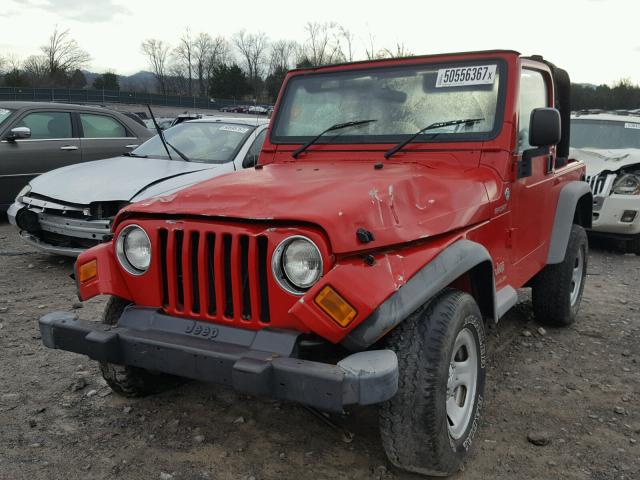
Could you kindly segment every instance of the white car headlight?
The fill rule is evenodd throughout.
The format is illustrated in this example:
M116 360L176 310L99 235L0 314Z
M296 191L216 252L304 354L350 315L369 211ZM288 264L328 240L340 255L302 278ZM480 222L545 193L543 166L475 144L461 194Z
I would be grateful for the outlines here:
M27 184L20 190L15 199L16 202L20 202L22 201L22 197L26 196L30 192L32 188L30 184Z
M640 177L634 174L629 173L621 175L617 178L613 186L613 193L623 195L640 195Z
M281 242L274 252L272 259L272 271L276 279L281 287L288 292L298 295L302 294L316 283L322 275L323 267L323 262L321 253L317 246L309 239L303 236L292 236Z
M147 271L151 262L151 244L148 235L142 228L137 225L128 225L119 234L116 241L116 254L119 261L123 268L128 272L134 275L141 275Z

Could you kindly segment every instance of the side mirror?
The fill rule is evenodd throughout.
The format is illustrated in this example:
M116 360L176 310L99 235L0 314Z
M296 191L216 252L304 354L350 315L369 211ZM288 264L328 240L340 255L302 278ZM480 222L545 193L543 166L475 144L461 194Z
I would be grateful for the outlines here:
M248 154L244 159L242 164L243 168L249 168L254 167L257 163L259 156L259 154Z
M529 144L538 147L547 147L558 144L561 138L561 122L559 110L552 108L538 108L531 111L529 134Z
M31 132L30 128L26 127L16 127L10 130L9 135L5 138L10 141L14 141L20 139L27 139L31 137Z
M532 175L532 159L536 157L546 156L546 161L545 172L551 171L553 160L549 152L549 147L558 144L561 139L561 119L559 111L553 108L537 108L531 111L529 129L529 144L535 147L526 150L522 152L522 157L517 166L517 179L524 178Z

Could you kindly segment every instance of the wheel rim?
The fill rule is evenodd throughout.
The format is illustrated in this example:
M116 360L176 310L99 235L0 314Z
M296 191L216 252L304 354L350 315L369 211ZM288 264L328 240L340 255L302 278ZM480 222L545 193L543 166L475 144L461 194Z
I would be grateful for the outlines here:
M584 263L584 253L583 248L579 248L574 264L574 267L572 273L571 286L570 303L572 307L576 304L579 296L583 279Z
M478 353L474 335L467 327L458 333L455 341L449 367L449 375L447 385L447 395L446 406L448 430L451 437L457 440L464 434L467 429L472 416L475 400L478 376Z

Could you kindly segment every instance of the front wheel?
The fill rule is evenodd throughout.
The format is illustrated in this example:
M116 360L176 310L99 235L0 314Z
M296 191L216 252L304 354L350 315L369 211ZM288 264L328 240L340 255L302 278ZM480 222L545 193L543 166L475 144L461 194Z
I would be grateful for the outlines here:
M175 387L185 382L182 378L160 373L153 372L140 368L124 365L120 365L107 362L100 362L99 366L104 379L113 391L125 397L140 397L158 393ZM124 310L131 303L116 297L111 297L107 303L103 315L102 322L108 325L116 325Z
M485 381L485 359L486 345L483 321L477 304L469 294L453 290L445 290L398 326L387 338L388 347L397 353L399 365L399 389L395 396L380 406L380 429L383 445L391 463L402 469L428 475L446 476L460 470L471 446L479 424Z

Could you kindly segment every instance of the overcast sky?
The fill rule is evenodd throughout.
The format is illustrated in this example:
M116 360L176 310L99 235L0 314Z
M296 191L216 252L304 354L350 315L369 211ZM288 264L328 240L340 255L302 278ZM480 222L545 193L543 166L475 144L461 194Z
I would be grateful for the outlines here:
M98 73L108 69L126 75L149 67L139 47L144 39L154 37L174 44L186 26L195 34L202 32L229 37L240 29L265 32L271 40L284 39L304 41L304 26L307 21L335 21L350 30L356 37L357 56L362 58L371 33L377 48L393 48L399 42L414 54L423 54L485 49L514 49L526 54L539 54L568 70L574 82L610 83L625 77L640 84L640 2L636 0L457 0L450 1L408 0L377 1L369 0L245 0L237 1L187 0L173 1L151 0L1 0L0 23L0 56L14 53L22 57L37 53L57 24L60 29L70 29L72 35L92 57L89 69Z

